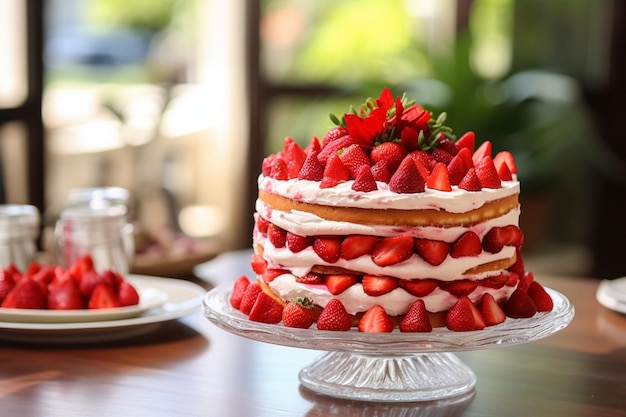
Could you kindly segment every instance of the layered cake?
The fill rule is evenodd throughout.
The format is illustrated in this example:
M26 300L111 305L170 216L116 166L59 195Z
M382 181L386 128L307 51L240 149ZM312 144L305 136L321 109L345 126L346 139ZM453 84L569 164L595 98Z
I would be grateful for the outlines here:
M472 131L458 137L445 125L446 113L436 116L405 97L394 97L386 87L378 99L369 99L358 109L339 118L331 116L336 125L319 140L314 137L304 148L291 138L285 138L283 150L265 158L259 178L253 238L254 253L251 263L257 279L240 278L235 284L231 304L255 320L309 328L315 323L320 330L347 330L353 326L362 331L425 331L444 326L456 331L477 330L500 323L509 317L524 318L553 308L550 297L525 269L521 253L523 234L519 227L520 208L519 199L520 187L513 155L505 150L494 154L489 140L478 144Z

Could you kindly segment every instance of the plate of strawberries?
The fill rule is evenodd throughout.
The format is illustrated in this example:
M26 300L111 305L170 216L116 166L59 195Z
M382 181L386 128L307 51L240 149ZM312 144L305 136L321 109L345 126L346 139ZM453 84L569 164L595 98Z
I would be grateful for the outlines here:
M43 265L36 262L30 263L25 271L21 271L13 265L0 269L0 321L20 323L63 323L117 320L136 317L151 309L161 306L168 298L166 293L152 286L146 286L145 282L130 276L125 277L112 270L96 271L91 255L85 255L68 268L52 265Z

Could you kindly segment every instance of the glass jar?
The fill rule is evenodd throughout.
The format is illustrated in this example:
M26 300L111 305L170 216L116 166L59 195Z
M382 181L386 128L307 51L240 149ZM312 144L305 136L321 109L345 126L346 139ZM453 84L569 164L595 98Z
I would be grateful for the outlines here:
M12 264L16 266L20 271L25 272L29 263L34 260L37 252L37 248L36 241L39 234L40 215L38 210L35 206L27 205L8 204L6 205L0 205L0 267L4 268Z
M78 188L70 190L66 202L66 207L76 207L87 206L95 208L109 206L122 205L128 207L129 199L129 192L127 189L120 187L95 187L91 188Z
M133 251L128 247L133 238L133 227L127 220L127 207L119 205L105 205L101 207L89 206L83 206L69 207L63 210L55 227L55 235L57 247L57 257L59 264L67 268L82 256L86 254L91 254L96 270L100 272L109 269L125 274L129 273L129 266Z

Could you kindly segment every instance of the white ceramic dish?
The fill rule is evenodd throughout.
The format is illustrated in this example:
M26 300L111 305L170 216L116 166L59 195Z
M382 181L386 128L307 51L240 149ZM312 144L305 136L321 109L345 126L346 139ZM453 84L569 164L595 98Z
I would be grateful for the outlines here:
M40 323L28 322L14 322L0 321L0 340L23 343L52 344L81 344L120 340L147 334L159 328L165 323L199 311L206 289L185 280L137 275L131 275L127 278L135 285L141 288L150 288L157 292L165 294L166 300L159 305L143 311L137 316L129 318L110 319L93 321L53 322Z
M0 322L46 323L56 323L89 322L97 321L116 320L136 317L150 309L160 306L166 301L168 296L166 292L152 286L146 286L144 281L140 279L136 280L132 275L127 280L136 287L140 297L140 301L138 305L107 309L56 310L51 310L7 308L0 308Z
M626 277L617 278L617 279L601 281L596 293L596 298L600 304L610 309L623 314L626 314Z

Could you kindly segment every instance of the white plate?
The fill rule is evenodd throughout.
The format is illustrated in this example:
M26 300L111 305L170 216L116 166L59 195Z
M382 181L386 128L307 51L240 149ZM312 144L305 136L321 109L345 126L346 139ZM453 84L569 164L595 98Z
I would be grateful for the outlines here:
M49 344L81 344L120 340L147 334L159 328L165 323L199 311L203 297L207 291L200 286L184 280L138 275L130 275L129 279L136 285L143 288L153 288L157 291L162 292L167 295L167 300L159 306L149 309L137 317L109 320L81 322L57 323L52 322L44 323L0 322L0 340L26 343Z
M602 280L596 292L596 298L600 304L610 309L626 315L626 277L610 280Z
M141 280L137 280L131 275L127 279L137 290L140 297L140 301L138 305L106 309L55 310L41 309L0 308L0 322L46 323L92 322L97 321L116 320L136 317L150 309L160 306L166 301L168 296L166 292L152 286L146 286L146 283Z

